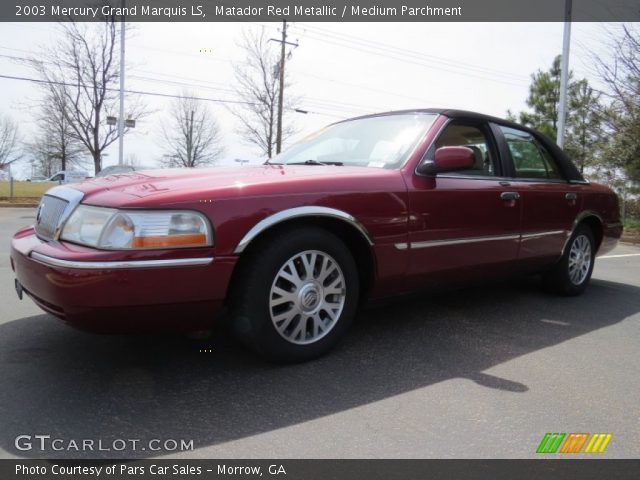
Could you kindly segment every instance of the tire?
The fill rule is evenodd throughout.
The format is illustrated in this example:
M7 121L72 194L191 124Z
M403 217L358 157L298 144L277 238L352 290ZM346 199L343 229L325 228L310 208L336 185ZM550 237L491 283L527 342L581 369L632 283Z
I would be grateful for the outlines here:
M550 290L565 296L574 296L581 295L586 288L591 277L594 265L596 251L594 238L592 230L587 226L583 224L577 227L567 244L564 254L558 263L548 272L544 275L543 279L545 284Z
M355 262L348 248L338 237L320 228L305 227L297 229L286 229L257 245L244 260L232 293L231 307L233 328L243 342L268 359L280 362L302 362L321 356L335 346L353 320L358 306L359 288L359 277Z

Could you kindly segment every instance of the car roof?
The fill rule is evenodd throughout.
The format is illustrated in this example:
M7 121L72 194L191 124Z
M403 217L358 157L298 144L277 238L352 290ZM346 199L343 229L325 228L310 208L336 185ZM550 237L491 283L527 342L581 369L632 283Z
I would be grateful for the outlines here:
M335 123L339 123L357 119L370 118L382 116L401 115L415 113L437 114L446 116L453 119L458 118L474 119L488 121L501 124L517 126L519 128L528 128L514 122L501 118L477 112L447 108L418 108L414 109L408 109L382 112L359 116L343 120Z

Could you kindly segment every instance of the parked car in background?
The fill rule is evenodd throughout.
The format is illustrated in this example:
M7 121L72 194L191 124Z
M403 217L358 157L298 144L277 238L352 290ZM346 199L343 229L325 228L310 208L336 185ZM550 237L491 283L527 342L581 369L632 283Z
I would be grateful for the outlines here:
M48 181L48 177L44 176L40 176L36 175L29 178L25 181L32 182L41 182Z
M70 170L64 170L56 173L44 181L54 182L58 182L62 184L71 183L75 183L82 182L90 178L88 171Z
M580 295L588 285L596 255L612 250L622 233L617 196L607 187L586 181L562 150L540 133L508 121L465 111L429 109L378 114L339 122L311 136L261 166L188 170L160 170L111 176L50 190L39 205L35 226L19 230L12 240L11 264L15 271L17 292L28 294L40 307L72 325L97 332L186 331L207 329L226 311L236 332L248 345L271 358L289 361L307 360L329 351L344 333L363 300L505 275L541 273L548 288L565 295Z

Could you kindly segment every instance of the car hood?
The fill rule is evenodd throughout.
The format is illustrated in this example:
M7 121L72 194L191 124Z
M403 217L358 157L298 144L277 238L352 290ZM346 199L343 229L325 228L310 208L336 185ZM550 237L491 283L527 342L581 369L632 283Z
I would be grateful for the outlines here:
M152 196L154 203L169 203L227 198L236 196L285 194L353 189L357 185L361 188L368 184L362 180L379 179L391 176L398 177L398 171L364 167L302 165L291 166L282 165L262 165L242 167L195 169L172 169L141 171L98 177L72 187L85 192L83 203L110 206L133 205L147 203Z

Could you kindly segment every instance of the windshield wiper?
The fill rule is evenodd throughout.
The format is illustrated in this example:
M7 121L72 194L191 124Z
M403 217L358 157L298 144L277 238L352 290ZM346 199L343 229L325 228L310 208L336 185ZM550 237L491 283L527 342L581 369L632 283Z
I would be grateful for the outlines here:
M296 162L288 163L288 165L321 165L328 166L326 165L343 166L343 162L334 161L324 162L312 159L311 159L301 162Z

